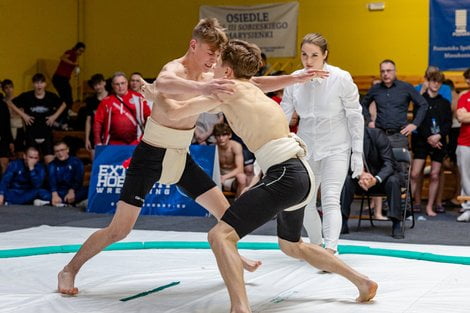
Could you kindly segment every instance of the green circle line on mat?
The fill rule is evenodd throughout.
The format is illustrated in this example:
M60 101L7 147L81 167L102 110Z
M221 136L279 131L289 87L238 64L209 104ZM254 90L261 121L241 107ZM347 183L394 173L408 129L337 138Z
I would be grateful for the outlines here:
M399 250L376 248L372 248L367 246L341 245L337 247L340 254L356 254L382 256L437 262L470 265L470 257L441 255L432 253L403 250ZM128 250L153 249L210 249L209 242L187 241L151 241L147 242L121 242L113 244L104 249L105 251ZM61 253L71 253L76 252L80 249L81 245L61 245L57 246L51 246L11 249L0 250L0 258L11 258L31 256ZM239 249L254 250L278 250L280 246L276 243L260 242L242 242L237 244Z

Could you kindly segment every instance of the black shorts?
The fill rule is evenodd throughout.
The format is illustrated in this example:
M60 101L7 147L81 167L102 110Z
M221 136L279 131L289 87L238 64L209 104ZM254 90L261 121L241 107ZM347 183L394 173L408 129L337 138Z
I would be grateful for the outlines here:
M222 220L234 228L240 238L242 238L270 220L277 214L277 234L279 238L292 242L297 242L300 240L304 214L304 207L293 211L283 211L286 209L302 202L309 194L311 182L308 173L302 162L298 159L294 158L273 166L269 168L265 176L254 186L248 191L241 195L235 202L226 212L222 218Z
M247 149L243 149L244 165L244 166L251 165L255 162L255 156L252 152Z
M162 172L162 163L167 149L152 146L144 142L140 142L133 154L131 162L127 171L124 184L121 193L120 200L132 205L139 207L143 205L145 197L156 182L160 179ZM177 185L183 189L186 194L195 199L202 194L216 186L216 185L206 173L192 158L188 153L184 170L182 175Z
M427 143L426 139L418 135L414 135L412 138L412 143L413 159L421 159L426 160L427 156L429 155L432 161L441 163L446 155L446 147L445 143L441 142L444 146L440 149L433 148L432 146Z
M4 141L0 140L0 158L9 158L10 156L10 152L9 143L6 141Z
M26 138L26 147L28 147L32 146L37 148L41 156L43 157L46 155L54 155L53 149L52 138L52 134L47 136L44 136L44 138L34 138L30 133Z

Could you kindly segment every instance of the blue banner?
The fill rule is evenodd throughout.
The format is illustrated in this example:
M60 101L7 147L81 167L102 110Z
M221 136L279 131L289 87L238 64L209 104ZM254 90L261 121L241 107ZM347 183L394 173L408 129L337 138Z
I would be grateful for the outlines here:
M124 182L125 176L125 171L122 162L132 156L135 146L129 146L119 145L111 146L97 146L96 148L89 188L88 212L99 213L114 213ZM189 197L186 196L183 191L175 185L165 185L156 183L153 187L145 199L141 214L146 215L174 215L197 216L205 216L209 213ZM211 177L213 176L215 153L215 146L191 145L190 152L192 157L204 170Z
M461 70L470 67L470 33L468 28L470 5L470 0L430 0L430 35L429 58L429 65L437 66L442 70Z

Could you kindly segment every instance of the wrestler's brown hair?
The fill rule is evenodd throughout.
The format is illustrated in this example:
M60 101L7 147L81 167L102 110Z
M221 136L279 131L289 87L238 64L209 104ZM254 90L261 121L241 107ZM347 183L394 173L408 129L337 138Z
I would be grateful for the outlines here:
M242 78L249 79L258 72L259 69L262 64L261 51L257 45L240 40L230 40L221 55L222 65L227 66L233 69L234 75L238 79Z
M230 127L227 123L219 123L221 124L217 124L214 126L213 135L216 136L227 134L231 135L232 133L232 131Z
M428 81L432 81L442 83L444 81L445 77L443 73L439 71L435 71L435 72L428 73L426 78L427 78Z
M210 45L214 50L222 50L224 46L228 41L228 38L224 30L216 18L206 18L200 20L193 30L192 38L203 42Z
M307 33L303 38L300 45L300 49L305 44L313 44L319 47L323 54L325 54L328 49L328 45L327 41L321 34L317 33ZM325 61L327 60L328 56L327 57Z

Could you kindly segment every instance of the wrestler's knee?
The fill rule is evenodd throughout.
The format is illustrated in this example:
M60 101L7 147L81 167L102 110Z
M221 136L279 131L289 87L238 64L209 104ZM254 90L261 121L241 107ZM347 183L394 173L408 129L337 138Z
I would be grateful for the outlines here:
M222 221L221 221L209 231L208 236L208 240L211 246L212 247L223 242L231 242L236 244L239 240L239 238L236 232L231 226L226 223Z
M282 252L288 256L295 258L301 258L302 252L301 254L302 244L302 239L297 242L292 242L279 238L278 239L279 245Z

